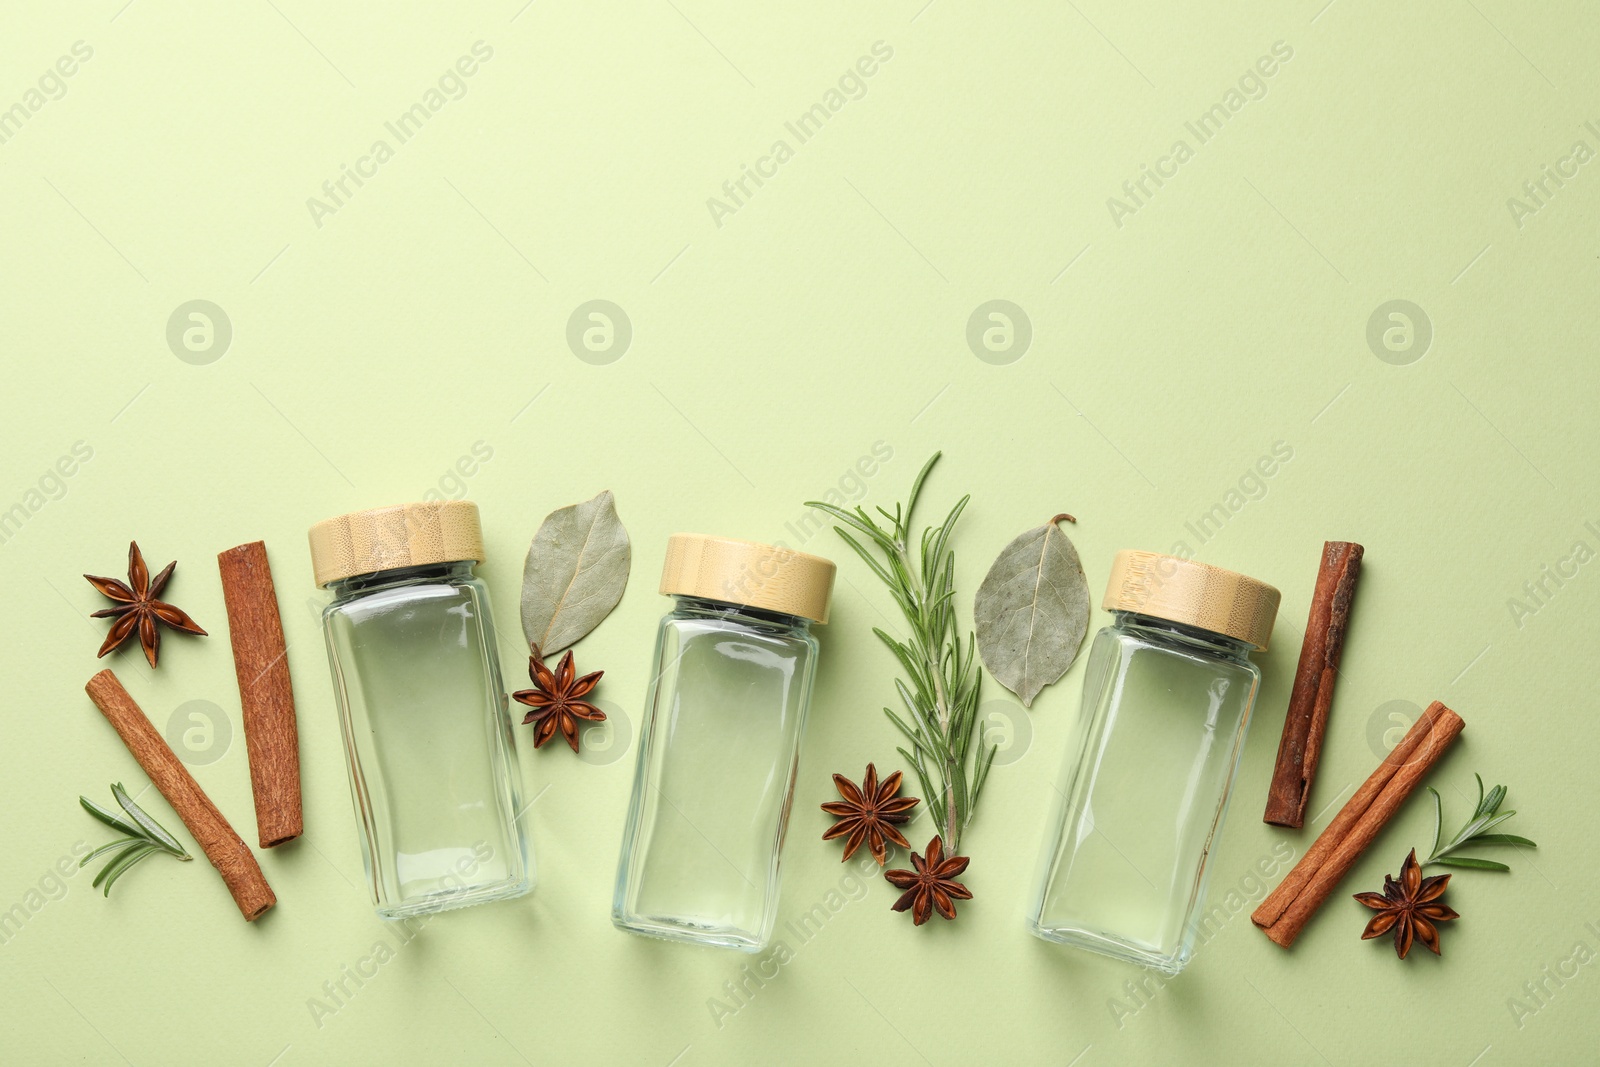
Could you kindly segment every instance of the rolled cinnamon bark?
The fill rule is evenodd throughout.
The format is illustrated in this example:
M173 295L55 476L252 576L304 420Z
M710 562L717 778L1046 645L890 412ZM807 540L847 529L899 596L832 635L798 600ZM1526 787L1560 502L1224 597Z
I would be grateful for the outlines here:
M1337 814L1279 886L1266 897L1251 918L1275 943L1289 948L1313 914L1419 782L1428 773L1464 727L1463 719L1437 700L1429 706L1400 742Z
M187 771L110 669L98 672L86 685L86 692L120 735L128 749L184 823L224 881L244 917L253 922L274 905L276 899L252 853Z
M1344 644L1346 624L1364 552L1363 546L1352 542L1326 541L1264 815L1266 823L1300 829L1303 825L1312 782L1318 764Z
M264 544L258 541L228 549L218 555L244 723L260 847L271 848L300 836L303 830L296 715L284 639L272 577Z

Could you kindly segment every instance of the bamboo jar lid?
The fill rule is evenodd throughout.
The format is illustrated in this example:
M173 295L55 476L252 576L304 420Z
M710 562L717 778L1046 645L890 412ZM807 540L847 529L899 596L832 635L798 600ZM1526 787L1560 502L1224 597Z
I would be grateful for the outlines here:
M1114 559L1102 607L1107 610L1135 612L1196 627L1248 643L1257 650L1266 650L1281 597L1279 590L1265 583L1226 569L1173 556L1137 550L1121 550Z
M738 604L805 618L820 623L826 623L836 567L832 561L781 546L705 535L680 533L669 539L659 590L663 595L684 595Z
M309 538L315 583L320 587L337 580L385 570L469 560L482 563L484 552L478 507L472 501L443 501L398 505L354 512L321 521L309 529Z

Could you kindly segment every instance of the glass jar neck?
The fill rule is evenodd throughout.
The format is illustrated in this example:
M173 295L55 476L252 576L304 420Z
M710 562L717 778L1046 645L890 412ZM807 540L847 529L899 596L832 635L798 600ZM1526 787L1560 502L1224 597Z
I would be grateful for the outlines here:
M1120 630L1188 649L1248 663L1253 646L1246 642L1195 626L1129 611L1114 611L1114 627Z
M423 584L444 581L458 581L473 578L475 561L467 560L391 569L353 576L328 583L327 589L339 600L406 585Z
M713 599L675 594L673 598L675 603L674 614L681 616L731 621L755 627L777 629L799 633L807 633L811 621L802 617Z

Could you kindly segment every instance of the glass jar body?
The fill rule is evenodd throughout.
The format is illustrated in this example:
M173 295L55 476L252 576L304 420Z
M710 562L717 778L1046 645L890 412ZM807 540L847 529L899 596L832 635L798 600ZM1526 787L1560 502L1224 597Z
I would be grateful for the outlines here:
M1192 956L1214 839L1224 818L1260 677L1245 643L1197 628L1120 611L1112 625L1098 632L1091 647L1078 726L1060 773L1055 811L1041 857L1031 925L1034 934L1177 974Z
M817 645L805 619L696 598L680 597L659 628L640 741L633 792L618 867L612 920L619 928L645 935L757 951L767 943L775 922L780 884L780 855L792 799L800 745L815 669Z
M486 586L474 576L470 561L384 571L330 583L335 598L322 613L366 875L374 906L381 918L398 919L522 895L533 885L532 860L521 824L520 778Z

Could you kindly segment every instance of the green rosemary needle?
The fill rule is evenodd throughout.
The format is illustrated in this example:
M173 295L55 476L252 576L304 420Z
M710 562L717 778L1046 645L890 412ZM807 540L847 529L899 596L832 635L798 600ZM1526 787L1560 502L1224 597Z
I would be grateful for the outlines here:
M976 802L999 747L974 746L981 672L977 668L973 635L961 641L955 618L954 557L949 544L953 529L971 496L962 496L941 525L924 530L918 543L911 541L912 516L925 480L941 453L934 453L916 477L905 506L897 505L893 514L878 507L887 529L859 506L852 511L818 501L807 502L845 525L833 528L883 582L898 605L911 633L904 642L875 627L874 633L891 650L910 680L894 682L906 712L903 716L886 707L884 712L912 745L898 749L917 775L947 855L957 856L962 833L973 818Z
M1535 842L1519 835L1487 832L1517 814L1514 810L1503 812L1498 810L1506 795L1506 786L1498 785L1486 793L1481 776L1475 774L1479 790L1479 798L1475 811L1464 827L1450 840L1441 844L1442 802L1440 795L1432 786L1428 787L1435 801L1435 819L1432 850L1421 866L1436 865L1508 872L1509 866L1501 862L1456 855L1458 849L1473 846L1504 844L1535 848Z
M95 849L80 860L80 868L102 854L116 853L93 880L92 887L102 887L107 898L112 886L121 876L142 859L159 852L168 854L181 861L193 859L174 837L134 802L119 782L110 787L114 797L128 818L123 818L80 795L80 804L90 815L126 836Z

